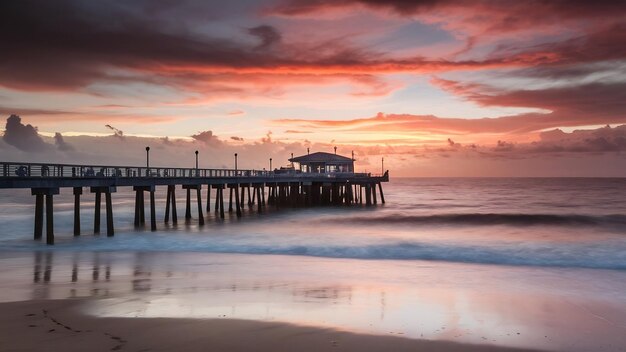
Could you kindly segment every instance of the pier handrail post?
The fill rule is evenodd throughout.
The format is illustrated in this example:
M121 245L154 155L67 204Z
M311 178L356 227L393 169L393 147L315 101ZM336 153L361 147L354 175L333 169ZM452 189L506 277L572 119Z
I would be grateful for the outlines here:
M145 149L146 151L146 176L147 178L150 174L149 168L150 170L149 161L149 155L150 147L148 146L147 145Z

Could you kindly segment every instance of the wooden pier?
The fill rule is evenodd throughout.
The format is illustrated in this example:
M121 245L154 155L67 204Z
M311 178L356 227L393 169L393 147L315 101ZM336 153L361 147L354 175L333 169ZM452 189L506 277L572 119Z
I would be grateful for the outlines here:
M306 173L294 170L280 172L260 170L145 167L0 162L2 169L0 176L0 189L31 189L31 194L35 197L34 240L43 239L44 217L45 213L46 244L54 245L54 197L64 188L71 188L74 196L74 236L81 236L80 215L80 198L85 187L95 194L94 235L101 232L101 203L104 194L107 236L114 236L114 229L112 195L120 187L131 187L135 193L134 226L140 227L146 224L146 212L145 195L149 197L150 230L157 231L155 194L158 187L166 188L166 202L164 222L176 224L178 220L176 197L177 188L185 192L185 220L192 219L192 198L196 197L198 225L204 226L204 211L211 212L211 191L215 192L214 212L223 219L226 212L234 212L239 218L246 204L260 213L267 205L277 208L340 205L376 205L380 194L380 202L385 203L382 183L389 180L388 171L382 175L348 172ZM228 190L228 210L224 206L224 189ZM206 187L206 204L202 201L203 188Z

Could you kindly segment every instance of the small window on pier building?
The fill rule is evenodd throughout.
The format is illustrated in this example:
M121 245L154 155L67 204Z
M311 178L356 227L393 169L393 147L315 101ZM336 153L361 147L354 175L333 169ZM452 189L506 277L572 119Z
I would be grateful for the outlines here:
M306 155L298 156L288 160L294 164L294 169L304 173L323 173L346 172L354 172L354 159L340 155L322 152L317 152Z

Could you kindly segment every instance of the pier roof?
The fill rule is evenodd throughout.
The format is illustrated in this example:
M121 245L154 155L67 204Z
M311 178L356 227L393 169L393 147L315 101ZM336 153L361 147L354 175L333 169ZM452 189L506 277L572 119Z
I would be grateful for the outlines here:
M316 152L311 154L295 157L287 160L291 162L306 163L352 163L354 160L350 158L335 154L323 152Z

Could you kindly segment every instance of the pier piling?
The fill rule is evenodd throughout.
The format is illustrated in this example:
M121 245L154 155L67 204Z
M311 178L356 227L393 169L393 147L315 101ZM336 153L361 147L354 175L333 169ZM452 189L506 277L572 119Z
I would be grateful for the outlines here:
M211 184L207 185L207 195L206 204L206 208L207 216L210 211L211 193Z
M99 190L95 192L95 203L94 224L94 234L96 235L100 233L100 226L101 206L101 193Z
M236 211L236 213L237 217L241 217L242 215L241 209L243 200L243 198L241 203L239 200L239 185L235 185L234 187L235 193ZM242 192L242 197L244 194L242 190Z
M166 196L166 204L164 218L164 222L167 223L169 222L170 214L171 194L171 186L168 185L167 187Z
M222 219L224 219L224 211L223 192L224 188L223 186L219 188L219 199L220 217Z
M155 199L155 192L154 188L149 191L150 195L150 209L151 227L151 231L153 231L153 232L157 230L156 224L156 220Z
M198 185L196 189L197 203L198 209L198 213L199 225L204 225L204 218L202 206L201 193L201 185Z
M107 236L110 237L114 236L113 215L112 208L112 204L111 193L116 193L116 187L113 186L109 187L90 187L90 192L95 194L95 203L94 226L94 235L98 235L100 232L101 210L101 203L102 193L106 194L105 195L105 201L107 228Z
M107 227L107 236L110 237L114 236L114 231L113 216L112 205L111 192L106 192L105 195L106 200L105 201L106 205Z
M42 237L43 229L43 221L44 213L43 215L44 207L44 194L36 194L35 218L34 229L34 239L39 241Z
M383 204L385 204L385 200L383 192L382 184L379 181L378 186L380 194L381 202Z
M46 242L49 246L54 244L54 236L53 213L53 194L46 194L45 198L46 206Z
M80 195L82 195L82 187L73 187L74 203L74 226L73 230L74 236L80 236L81 229L80 216Z
M46 229L46 242L49 246L54 244L54 232L53 209L53 196L59 194L59 188L31 188L31 194L36 196L35 219L34 237L37 241L42 238L44 209L44 195L45 197L45 207Z
M191 219L191 199L190 201L191 193L191 188L183 186L184 189L186 189L186 206L185 219L187 220Z

